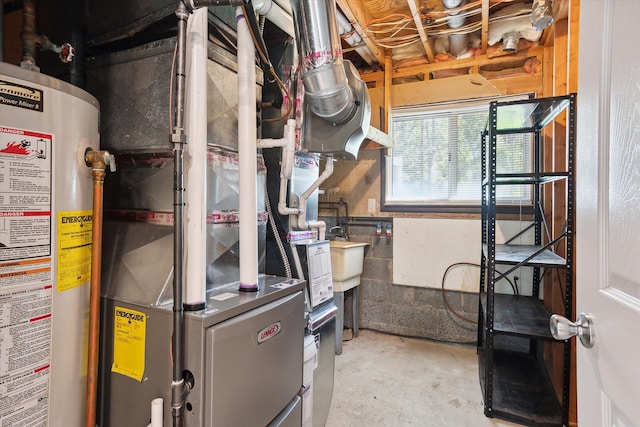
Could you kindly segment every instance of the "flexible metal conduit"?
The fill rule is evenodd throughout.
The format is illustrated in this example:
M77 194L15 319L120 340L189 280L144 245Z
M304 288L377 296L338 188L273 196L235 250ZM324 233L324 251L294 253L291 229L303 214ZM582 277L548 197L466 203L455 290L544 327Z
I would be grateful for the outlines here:
M98 376L99 348L100 318L100 302L102 239L103 209L103 191L106 165L110 165L113 172L115 168L115 162L113 156L106 151L88 151L85 155L85 163L92 168L93 186L92 238L91 257L91 271L89 313L87 380L87 389L85 423L85 427L95 427L96 423L97 392Z
M301 64L302 79L311 110L318 116L331 123L340 124L349 120L356 111L355 96L348 83L342 60L341 46L337 28L335 4L335 0L292 0L291 3L295 25L297 43Z

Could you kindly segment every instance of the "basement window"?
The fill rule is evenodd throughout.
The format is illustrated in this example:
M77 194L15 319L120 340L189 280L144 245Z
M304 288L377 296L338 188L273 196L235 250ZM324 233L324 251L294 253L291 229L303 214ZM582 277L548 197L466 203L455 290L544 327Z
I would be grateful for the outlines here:
M394 148L389 150L384 158L383 211L459 212L479 213L481 194L481 134L486 128L488 118L489 104L493 99L465 102L438 104L393 109L391 120L391 131L394 141ZM533 134L498 135L498 156L497 172L502 173L532 172L532 158ZM500 186L497 190L497 199L500 212L531 212L532 206L531 186ZM529 98L528 95L500 97L498 101L510 101Z

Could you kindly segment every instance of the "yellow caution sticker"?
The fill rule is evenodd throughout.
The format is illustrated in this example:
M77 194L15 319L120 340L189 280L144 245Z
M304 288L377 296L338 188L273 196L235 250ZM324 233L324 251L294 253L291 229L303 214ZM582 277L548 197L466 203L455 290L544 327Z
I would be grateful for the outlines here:
M118 373L135 379L142 382L145 366L146 314L142 312L116 306L114 313L113 356L112 372Z
M67 211L58 213L58 243L57 266L57 289L59 293L82 285L90 282L91 276L91 262L92 228L93 224L92 219L92 210L86 210L82 211Z

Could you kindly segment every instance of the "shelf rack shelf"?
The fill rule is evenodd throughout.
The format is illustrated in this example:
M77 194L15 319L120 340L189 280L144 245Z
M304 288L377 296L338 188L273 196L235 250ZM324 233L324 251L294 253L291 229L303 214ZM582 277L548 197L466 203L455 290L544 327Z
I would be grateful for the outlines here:
M490 104L488 126L482 137L482 239L478 334L479 373L485 408L485 416L502 418L534 426L568 426L568 416L571 347L568 340L559 342L552 338L549 328L550 314L541 298L543 271L550 269L562 271L557 280L564 280L563 304L565 317L572 318L572 305L574 217L574 161L576 94L568 96L509 102L494 102ZM533 210L533 244L518 244L497 242L496 231L497 202L498 189L507 186L529 186ZM546 126L566 110L566 162L564 170L546 170L543 154L543 132ZM525 173L505 173L498 168L501 155L508 151L512 134L530 134L531 148L531 170ZM543 198L543 187L552 182L557 191L565 191L566 203L564 214L565 226L556 236L544 235L546 228ZM520 268L531 269L531 293L524 295L513 285L514 295L496 293L496 284ZM557 393L544 360L544 346L562 346L562 389ZM564 256L556 254L558 246L563 248Z

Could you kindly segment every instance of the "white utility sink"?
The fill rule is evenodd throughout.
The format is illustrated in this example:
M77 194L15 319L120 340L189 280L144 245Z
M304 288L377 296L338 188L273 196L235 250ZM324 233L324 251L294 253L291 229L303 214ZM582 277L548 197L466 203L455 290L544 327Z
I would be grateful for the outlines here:
M333 288L334 294L334 300L338 310L336 322L336 335L335 350L336 354L342 354L342 336L344 320L344 293L349 290L353 292L352 304L353 326L353 337L357 337L358 333L358 315L359 297L358 286L360 283L360 277L363 271L364 249L368 244L360 242L338 241L330 241L330 250Z
M364 250L368 243L344 241L330 241L330 248L333 288L334 292L344 292L360 284L360 276L363 270Z

